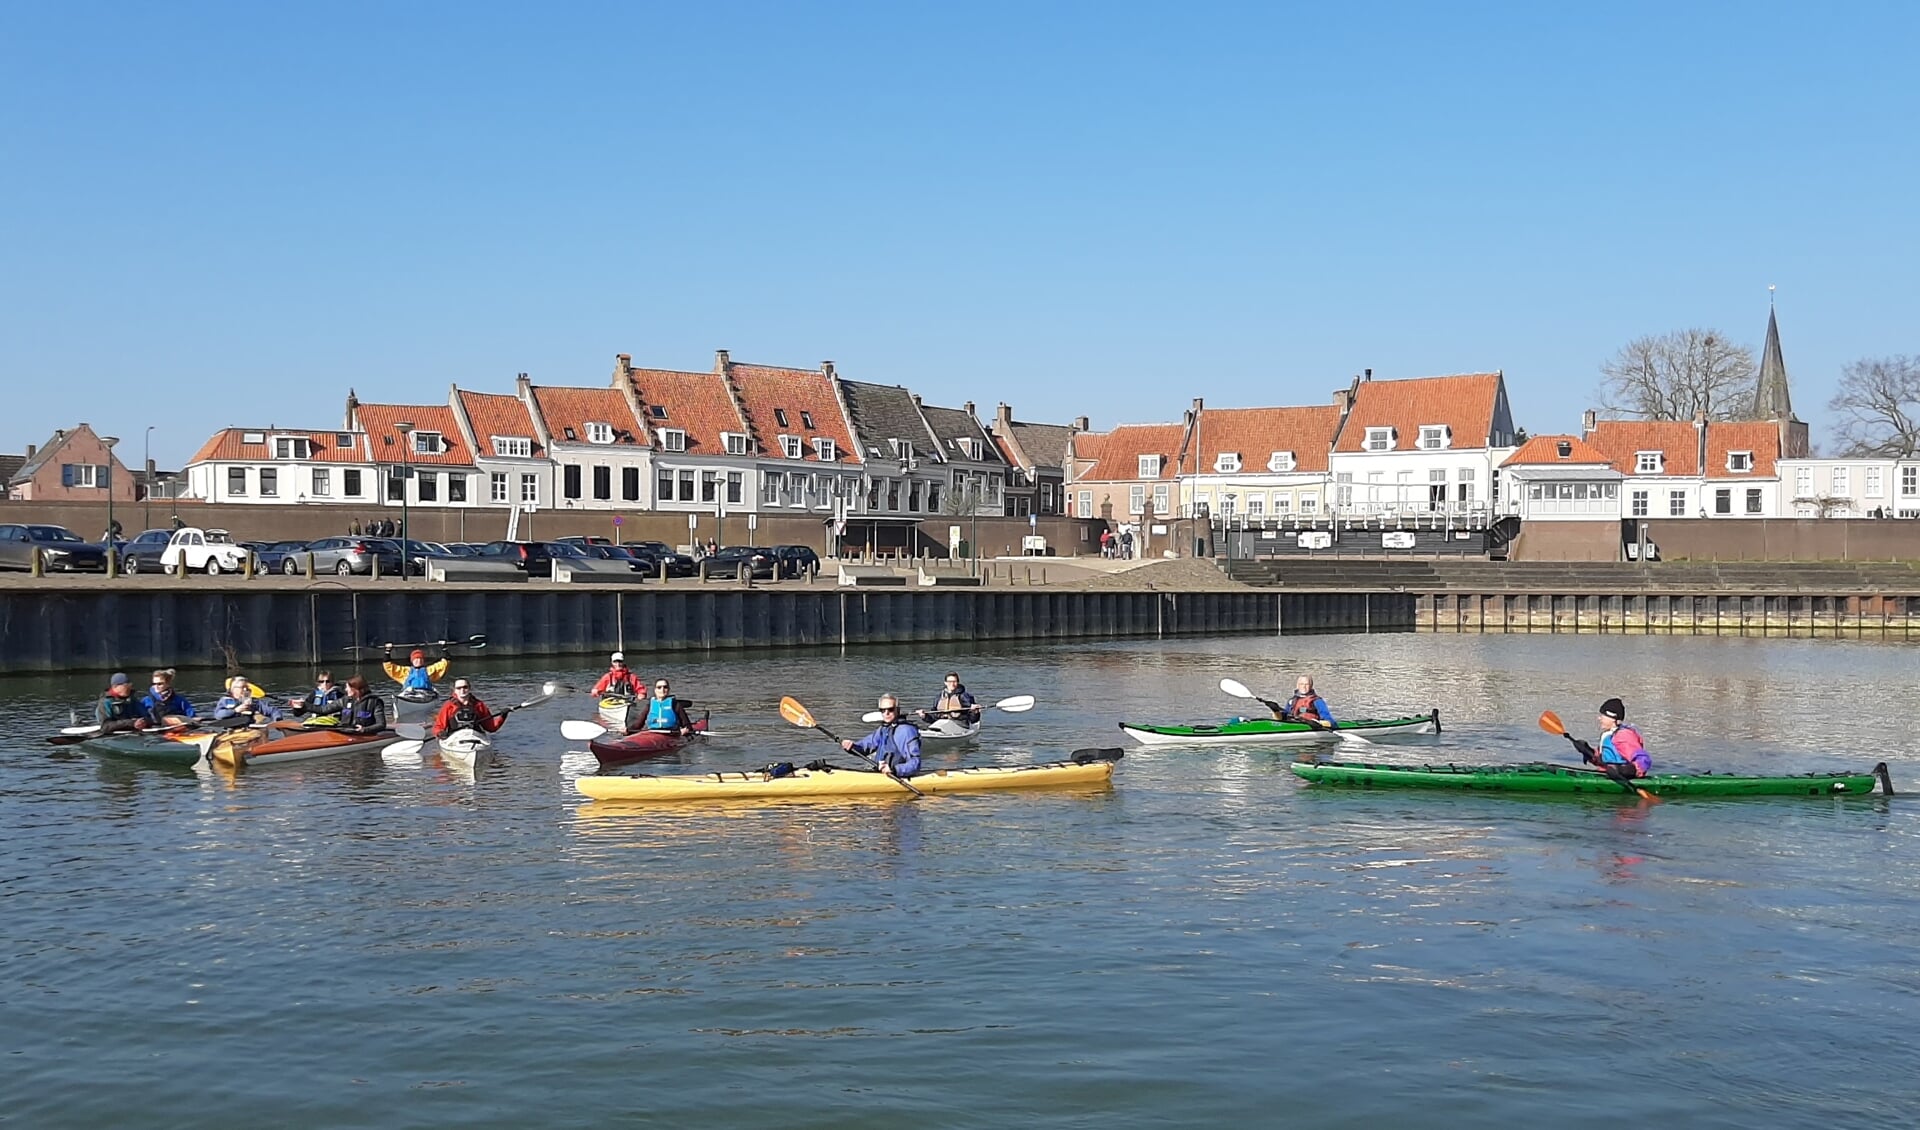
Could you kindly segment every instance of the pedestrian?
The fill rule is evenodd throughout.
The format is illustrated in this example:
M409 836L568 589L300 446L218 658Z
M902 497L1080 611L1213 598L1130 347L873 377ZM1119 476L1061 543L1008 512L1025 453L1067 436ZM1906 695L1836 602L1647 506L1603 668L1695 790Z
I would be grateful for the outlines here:
M1123 530L1121 537L1122 549L1121 555L1130 560L1134 555L1135 538L1131 529Z
M361 535L361 531L360 524L357 518L350 521L349 530L349 536L357 537Z
M717 556L718 548L717 542L714 538L710 537L707 541L707 557L712 557Z

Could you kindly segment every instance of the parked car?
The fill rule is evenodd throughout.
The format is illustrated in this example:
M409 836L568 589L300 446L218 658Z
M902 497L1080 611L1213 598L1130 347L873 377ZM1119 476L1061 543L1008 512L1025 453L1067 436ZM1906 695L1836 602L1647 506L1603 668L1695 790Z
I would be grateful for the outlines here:
M471 543L448 543L446 547L450 555L460 557L472 557L477 555L480 547Z
M476 558L483 560L504 560L514 564L530 576L551 576L552 553L549 548L550 543L506 541L488 542L480 546Z
M269 542L242 542L242 546L254 554L256 571L264 573L282 573L288 575L296 575L304 569L304 554L307 543L302 541Z
M697 563L691 556L679 553L666 543L658 541L629 542L629 548L651 558L655 563L656 571L660 563L666 563L668 577L688 577L696 575L698 571Z
M249 550L234 541L226 530L185 527L174 531L161 557L161 569L170 574L202 570L209 575L242 571Z
M788 544L772 547L779 565L780 575L787 577L800 577L809 575L810 571L818 567L820 559L816 551L809 546Z
M408 549L409 570L416 575L425 575L427 559L434 558L443 558L455 556L448 547L436 542L423 541L416 539L408 539L405 543ZM393 541L397 549L400 544L400 539L388 539Z
M305 548L314 555L315 570L339 575L370 574L377 559L381 575L398 575L402 568L402 559L398 543L389 539L358 537L349 535L324 538L310 543Z
M568 535L554 540L559 543L569 544L584 548L598 545L602 546L614 544L611 539L594 535Z
M34 524L0 524L0 567L31 570L36 556L47 571L106 571L109 550L104 546L87 542L62 526Z
M163 553L170 542L174 530L168 529L147 529L122 545L120 566L123 571L130 574L161 571Z
M745 546L723 546L714 556L705 559L708 576L740 578L743 569L748 577L772 579L776 568L776 557L772 548Z
M625 545L601 544L575 546L581 549L588 557L626 564L631 571L657 575L658 567L656 562L650 557Z

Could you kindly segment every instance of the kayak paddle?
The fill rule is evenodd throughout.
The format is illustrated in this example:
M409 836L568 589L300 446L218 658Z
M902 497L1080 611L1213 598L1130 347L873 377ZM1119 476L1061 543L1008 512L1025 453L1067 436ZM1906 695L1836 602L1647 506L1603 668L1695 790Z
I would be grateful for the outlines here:
M796 699L789 696L781 699L779 706L779 711L784 720L795 726L816 731L837 745L841 740L830 731L820 725L808 709ZM891 778L916 796L925 797L924 793L904 778L887 774Z
M1560 718L1553 711L1544 711L1537 722L1543 731L1565 737L1579 749L1579 740L1567 731ZM1630 793L1650 801L1658 802L1660 798L1648 791L1633 784L1630 780L1598 767L1597 771L1615 781Z
M1284 713L1283 707L1278 703L1255 694L1245 684L1230 678L1223 678L1219 684L1221 690L1231 696L1258 701L1272 711L1276 717ZM1355 734L1337 729L1336 724L1312 717L1291 716L1296 721L1335 735L1344 742L1370 746L1375 744Z
M582 720L566 720L561 723L561 733L564 738L571 741L594 741L610 732L608 728L593 722ZM719 737L725 735L708 730L694 730L688 737Z
M1010 713L1026 712L1034 708L1037 699L1031 695L1017 695L986 705L990 709L995 709ZM914 713L924 716L956 717L963 711L918 711ZM877 710L862 715L862 721L868 723L879 723L883 717Z

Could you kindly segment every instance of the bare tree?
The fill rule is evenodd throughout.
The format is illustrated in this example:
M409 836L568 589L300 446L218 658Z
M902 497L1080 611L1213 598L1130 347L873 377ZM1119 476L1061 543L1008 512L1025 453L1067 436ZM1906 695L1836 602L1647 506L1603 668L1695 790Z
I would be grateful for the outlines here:
M1828 407L1838 418L1834 432L1843 456L1873 456L1911 458L1920 450L1920 357L1895 355L1890 357L1861 359L1844 366L1838 389Z
M1655 420L1692 420L1698 412L1715 421L1744 417L1751 409L1756 368L1753 352L1716 331L1695 328L1635 339L1600 366L1603 377L1597 397L1609 414Z

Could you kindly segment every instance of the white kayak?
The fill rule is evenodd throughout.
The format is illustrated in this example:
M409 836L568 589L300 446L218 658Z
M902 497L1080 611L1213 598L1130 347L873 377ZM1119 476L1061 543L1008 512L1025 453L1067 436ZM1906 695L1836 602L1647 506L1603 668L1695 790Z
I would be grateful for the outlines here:
M463 767L479 768L491 759L493 744L490 739L478 731L469 728L457 730L437 740L436 746L443 759L451 764Z
M982 723L978 720L967 722L952 718L939 718L918 725L923 740L936 740L951 741L971 739L980 733Z
M626 733L629 715L634 701L626 696L610 695L597 700L597 717L601 724L614 733Z

